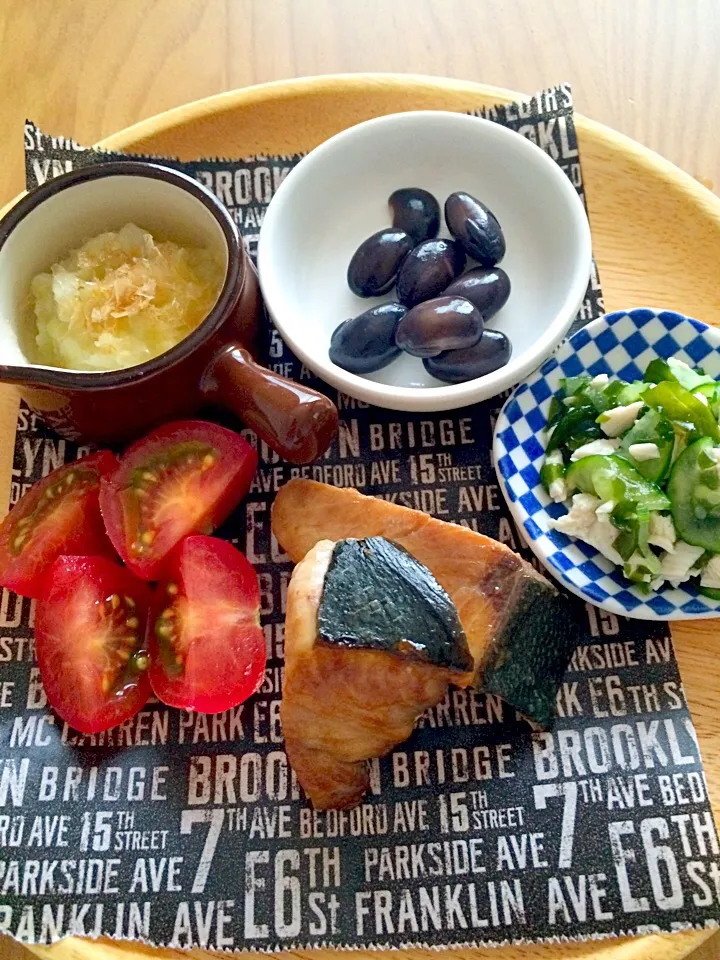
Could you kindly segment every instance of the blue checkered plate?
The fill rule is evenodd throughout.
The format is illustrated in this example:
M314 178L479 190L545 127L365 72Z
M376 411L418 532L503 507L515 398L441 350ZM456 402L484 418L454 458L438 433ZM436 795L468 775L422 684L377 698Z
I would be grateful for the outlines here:
M551 397L559 390L561 378L586 372L592 375L603 373L628 380L640 379L652 359L674 357L704 369L711 377L720 378L720 330L676 313L649 309L635 309L606 315L588 324L559 347L543 366L519 385L505 404L497 421L494 442L494 456L500 484L514 519L534 553L554 577L579 597L613 613L645 620L673 620L720 616L720 602L698 595L691 585L686 589L667 586L646 595L624 578L620 569L587 544L549 528L549 521L567 512L565 505L553 503L539 482L547 439L546 426Z

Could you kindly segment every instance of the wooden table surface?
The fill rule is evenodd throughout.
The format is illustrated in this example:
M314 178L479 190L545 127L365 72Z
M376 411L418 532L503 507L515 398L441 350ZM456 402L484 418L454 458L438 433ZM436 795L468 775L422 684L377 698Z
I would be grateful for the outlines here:
M709 185L720 185L720 98L717 94L717 52L720 48L720 2L714 0L444 0L11 0L0 0L0 133L5 152L0 172L0 206L24 187L22 127L27 116L49 133L70 135L87 144L143 118L188 101L249 84L302 75L358 71L411 72L464 78L529 92L563 79L572 81L578 110L623 132L658 151ZM29 960L29 953L0 937L0 960ZM693 954L693 960L719 960L720 934Z

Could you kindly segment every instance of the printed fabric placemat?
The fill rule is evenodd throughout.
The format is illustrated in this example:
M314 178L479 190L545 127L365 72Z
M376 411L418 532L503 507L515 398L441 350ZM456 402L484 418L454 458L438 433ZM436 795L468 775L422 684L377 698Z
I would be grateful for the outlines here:
M236 709L214 716L184 713L151 701L135 718L104 734L83 737L62 723L47 706L33 655L33 603L3 590L0 611L0 930L24 942L46 944L68 935L125 939L179 948L276 950L309 947L435 947L592 938L715 925L720 894L719 848L697 743L667 625L621 619L573 599L584 625L558 696L555 726L539 732L495 696L451 688L445 700L426 714L411 738L374 766L372 791L354 811L314 812L301 794L285 755L278 711L282 689L284 601L292 566L270 533L270 506L280 485L299 475L384 497L492 536L531 559L506 510L490 459L492 429L502 398L438 415L412 415L372 408L315 381L269 328L265 363L327 392L339 404L342 430L327 455L311 466L294 467L260 446L260 467L249 496L218 533L244 550L259 574L269 669L260 693ZM267 203L300 156L162 161L199 179L228 206L253 255ZM519 132L548 152L584 196L570 86L559 85L520 102L476 112ZM12 502L49 470L88 451L56 436L22 406L15 439ZM24 129L28 188L70 169L126 156L102 153L44 133L29 121ZM604 311L596 273L576 325L582 325Z

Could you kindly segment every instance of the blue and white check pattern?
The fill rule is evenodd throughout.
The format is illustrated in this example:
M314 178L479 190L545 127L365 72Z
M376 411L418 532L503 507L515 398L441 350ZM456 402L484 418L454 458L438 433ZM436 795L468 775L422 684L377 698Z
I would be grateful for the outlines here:
M549 528L549 521L567 512L564 505L552 502L541 485L539 476L547 437L545 430L551 397L558 391L562 378L587 372L592 375L603 373L630 381L641 378L651 359L675 357L691 365L701 365L707 374L720 379L720 331L700 322L669 311L638 309L610 314L593 321L573 335L534 373L517 388L502 409L495 431L494 452L498 476L512 514L533 552L557 579L578 596L608 611L644 620L665 620L720 616L720 602L699 595L692 589L664 587L647 595L624 579L620 570L590 546Z

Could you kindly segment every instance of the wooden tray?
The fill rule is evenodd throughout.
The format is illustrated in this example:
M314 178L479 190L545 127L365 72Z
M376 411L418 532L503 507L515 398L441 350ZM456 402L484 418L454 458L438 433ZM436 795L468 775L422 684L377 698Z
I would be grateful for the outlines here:
M626 137L582 117L576 117L594 246L608 310L646 305L665 306L720 326L720 200L678 168ZM472 83L415 76L370 74L310 78L261 85L208 98L170 111L130 127L100 142L101 148L193 158L208 156L241 157L258 153L281 154L307 151L341 129L378 115L414 109L463 110L518 99L517 93ZM720 627L718 621L685 622L672 629L677 656L698 735L716 818L720 816L720 722L716 690ZM589 943L452 951L454 959L489 958L499 960L549 960L589 958L596 960L681 960L712 935L712 931ZM73 937L50 948L30 947L37 956L59 960L136 960L153 956L208 958L207 952L154 951L137 945L83 941ZM9 484L16 406L14 394L6 388L0 392L0 477ZM437 954L415 950L392 954L362 951L349 956L380 960L394 956L417 960ZM334 951L292 952L271 956L328 960L339 957ZM8 502L0 488L0 503Z

